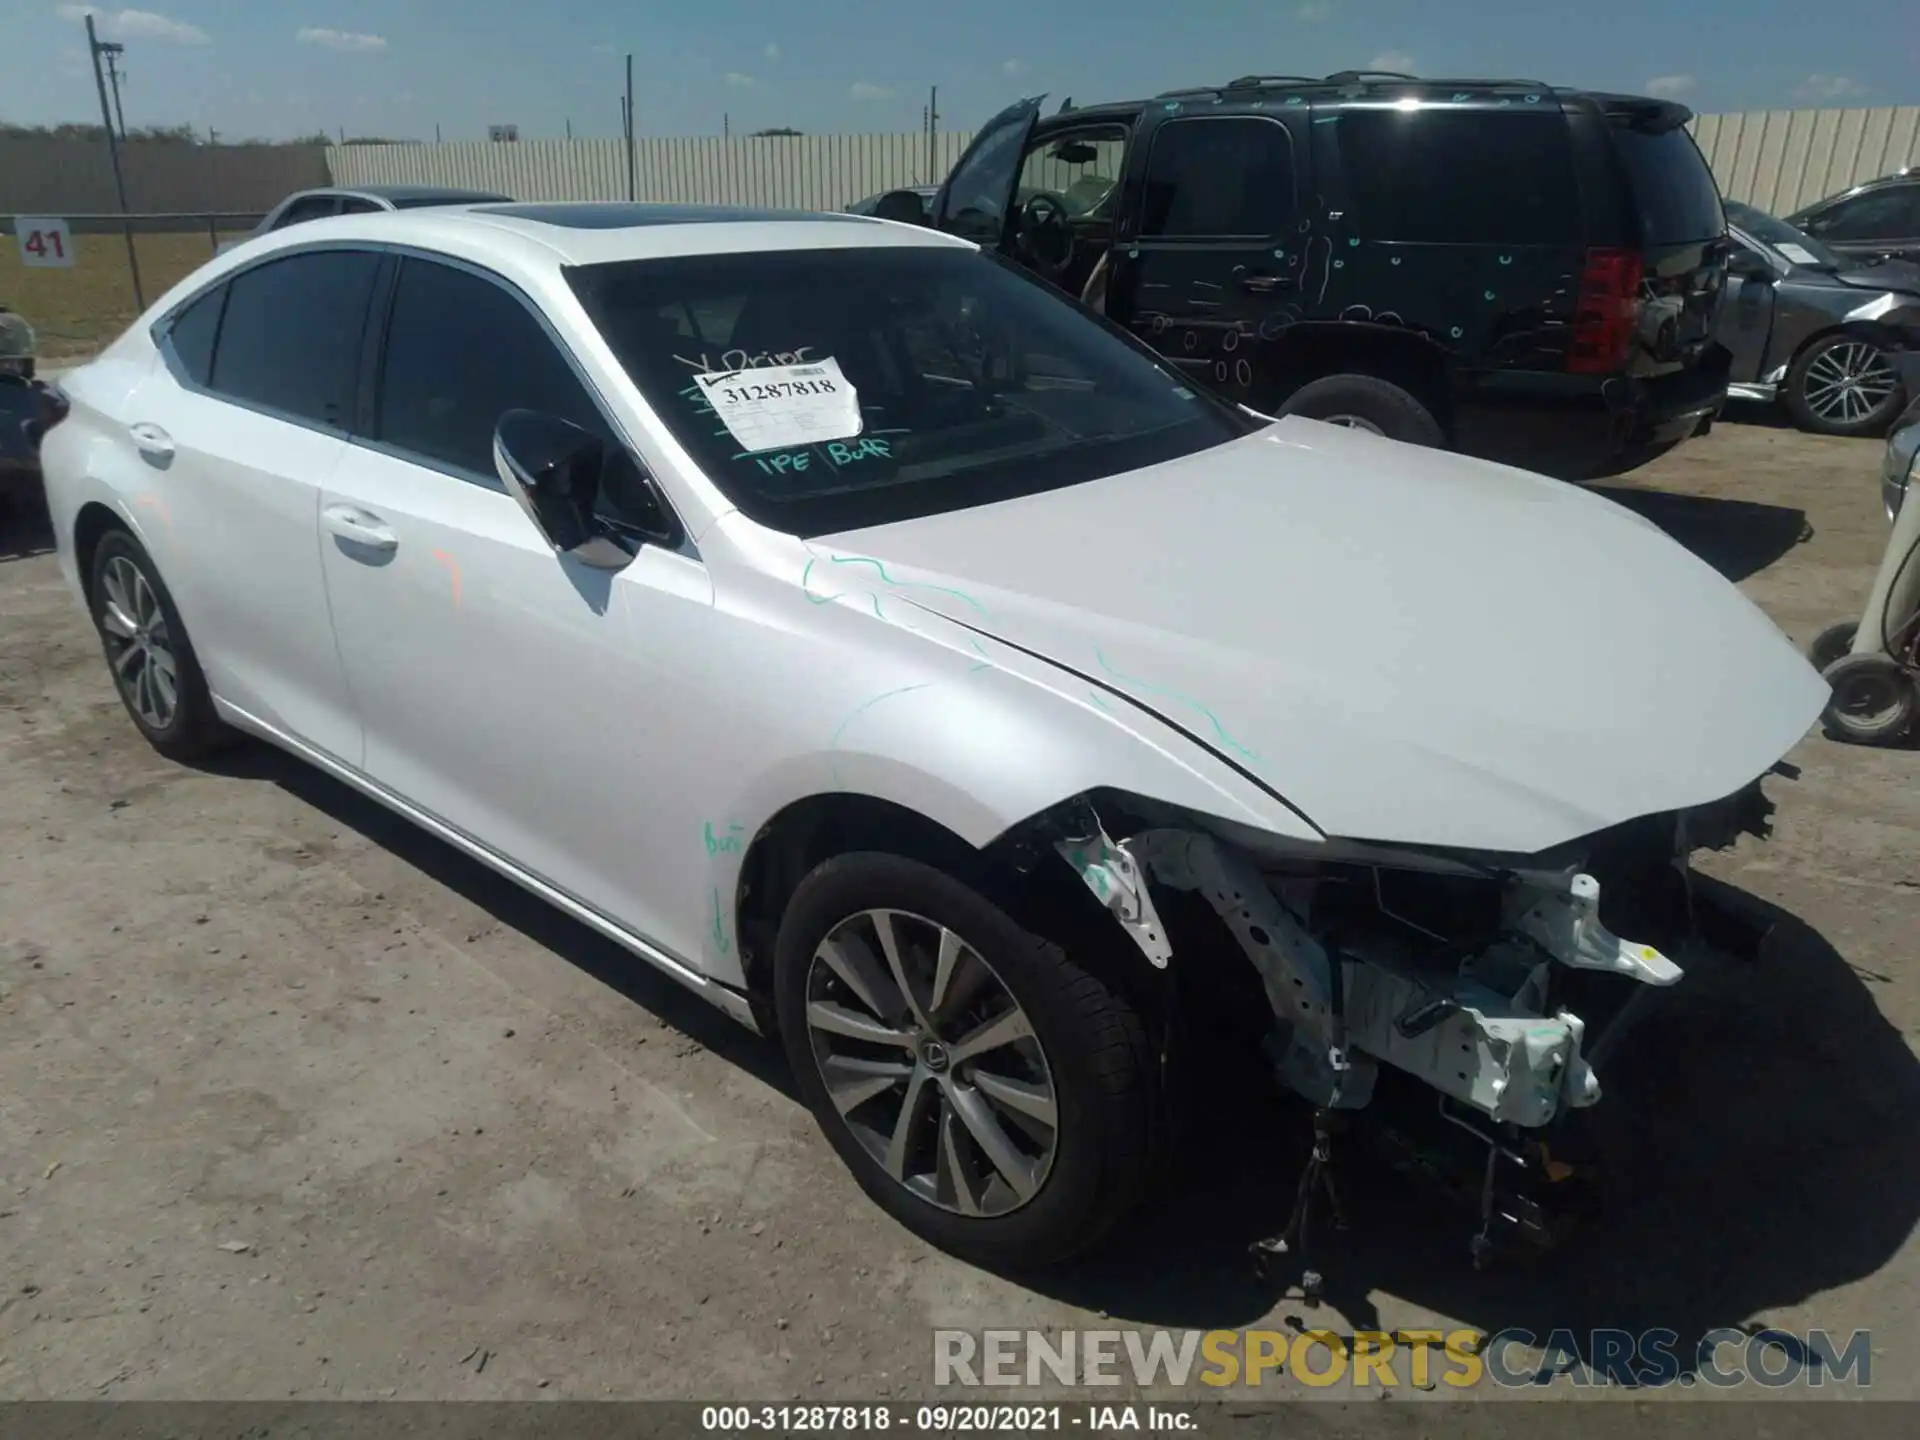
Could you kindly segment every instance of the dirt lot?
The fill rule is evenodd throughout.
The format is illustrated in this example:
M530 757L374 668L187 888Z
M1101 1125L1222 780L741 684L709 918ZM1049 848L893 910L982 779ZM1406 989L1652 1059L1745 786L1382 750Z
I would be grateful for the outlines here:
M118 232L73 235L75 263L71 268L29 268L22 265L19 251L10 236L0 237L0 303L26 317L39 335L41 355L50 360L91 352L124 329L137 315L125 240ZM203 229L197 232L136 233L133 243L148 304L214 255L215 238ZM219 240L242 238L247 230L220 233Z
M0 579L0 1394L6 1397L865 1397L929 1393L933 1326L1255 1326L1302 1312L1248 1269L1243 1247L1283 1219L1299 1153L1301 1113L1256 1095L1209 1095L1189 1175L1097 1259L1027 1286L980 1273L925 1248L864 1201L791 1095L776 1053L584 931L329 781L261 749L208 773L168 765L141 745L113 695L94 640L35 536L14 526ZM1798 748L1799 782L1773 781L1778 835L1715 860L1716 871L1786 914L1760 963L1689 983L1645 1030L1639 1056L1608 1073L1609 1105L1645 1112L1629 1203L1573 1253L1476 1275L1467 1264L1468 1219L1358 1170L1347 1183L1355 1227L1327 1257L1333 1327L1667 1326L1688 1338L1719 1324L1874 1331L1874 1394L1918 1396L1920 1077L1912 1040L1920 1020L1920 752L1846 749L1814 736ZM1728 425L1637 477L1630 500L1741 582L1799 640L1858 606L1884 540L1872 443L1812 440L1763 425Z

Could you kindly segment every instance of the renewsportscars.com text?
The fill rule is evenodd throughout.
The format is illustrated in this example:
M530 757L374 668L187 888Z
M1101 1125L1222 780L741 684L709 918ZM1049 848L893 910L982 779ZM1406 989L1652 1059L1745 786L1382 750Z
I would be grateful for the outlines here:
M1872 1332L1714 1330L1687 1346L1673 1329L1553 1331L1546 1335L1512 1327L1496 1332L1424 1330L1358 1332L1349 1338L1326 1331L1114 1331L935 1330L933 1378L936 1386L1011 1388L1026 1386L1255 1387L1285 1378L1315 1387L1385 1388L1591 1386L1653 1387L1702 1384L1718 1388L1850 1385L1861 1389L1871 1385Z

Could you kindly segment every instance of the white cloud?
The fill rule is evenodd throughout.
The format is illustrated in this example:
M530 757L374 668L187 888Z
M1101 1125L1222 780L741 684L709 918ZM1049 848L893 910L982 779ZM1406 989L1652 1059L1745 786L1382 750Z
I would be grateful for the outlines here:
M781 49L777 42L770 42L764 47L763 54L765 59L771 62L775 62L781 59Z
M116 12L85 4L59 4L55 12L63 19L78 22L91 15L97 18L99 31L108 38L119 40L154 40L185 45L202 45L211 43L211 37L199 27L157 13L134 9L123 9Z
M724 76L724 84L730 88L745 89L752 88L755 82L752 76L739 72L727 72Z
M384 36L318 27L304 27L297 32L296 39L298 43L316 46L342 52L359 53L383 52L388 49L388 42Z
M1416 62L1414 57L1405 51L1387 50L1377 54L1368 61L1365 68L1369 70L1404 73L1416 73Z
M889 88L866 81L857 81L850 88L848 94L852 101L869 102L887 101L895 98L896 92Z
M1297 6L1295 13L1300 20L1310 23L1319 23L1329 18L1333 8L1331 0L1307 0Z
M1648 79L1643 87L1647 95L1664 98L1674 98L1692 91L1698 82L1690 73L1658 76Z
M1846 76L1820 74L1816 73L1809 76L1794 92L1796 98L1818 102L1827 102L1859 98L1866 94L1866 86Z
M1010 78L1020 76L1026 69L1024 62L1016 58L1003 61L1000 68L1003 74Z

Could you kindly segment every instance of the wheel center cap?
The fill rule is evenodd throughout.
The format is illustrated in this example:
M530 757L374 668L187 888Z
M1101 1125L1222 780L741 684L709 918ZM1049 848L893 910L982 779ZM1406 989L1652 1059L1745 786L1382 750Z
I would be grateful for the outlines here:
M939 1040L929 1037L921 1042L919 1049L920 1059L929 1071L936 1074L944 1073L948 1069L950 1058L947 1049Z

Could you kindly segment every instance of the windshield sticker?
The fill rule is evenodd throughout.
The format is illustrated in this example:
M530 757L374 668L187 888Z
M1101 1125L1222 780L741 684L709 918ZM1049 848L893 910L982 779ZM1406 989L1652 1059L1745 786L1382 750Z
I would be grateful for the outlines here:
M802 447L859 436L864 426L857 393L832 356L816 362L703 373L694 376L702 395L725 427L746 453Z
M1802 246L1792 243L1782 243L1776 247L1781 254L1794 263L1804 265L1817 265L1819 261L1815 255Z

